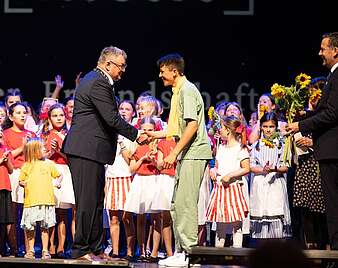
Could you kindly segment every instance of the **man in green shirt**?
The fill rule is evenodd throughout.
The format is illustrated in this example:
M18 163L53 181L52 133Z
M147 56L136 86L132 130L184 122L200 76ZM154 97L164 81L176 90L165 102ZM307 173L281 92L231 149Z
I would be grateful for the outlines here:
M164 160L163 168L171 168L177 160L175 188L172 203L171 214L173 222L175 241L175 255L159 262L159 265L180 266L188 265L185 256L185 252L189 253L192 247L198 245L198 202L200 186L208 160L212 159L210 145L208 139L205 123L204 104L202 97L197 87L184 76L184 59L178 54L169 54L159 59L158 64L160 71L159 77L161 78L165 86L171 86L173 93L171 101L171 106L167 130L155 133L154 136L158 138L165 137L175 137L178 142L173 150Z

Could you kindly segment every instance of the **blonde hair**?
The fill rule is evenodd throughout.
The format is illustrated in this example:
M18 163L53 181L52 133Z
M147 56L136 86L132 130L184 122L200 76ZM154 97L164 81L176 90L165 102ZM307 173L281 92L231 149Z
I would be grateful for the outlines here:
M221 123L224 127L228 129L235 138L235 139L241 143L242 147L246 147L247 140L246 133L246 128L242 123L240 119L234 116L223 116L221 119Z
M153 109L151 109L152 113L151 116L155 116L158 115L158 109L159 111L158 103L156 98L152 96L143 96L137 101L139 101L138 105L140 105L142 103L147 103L145 104Z
M25 161L30 163L33 162L40 160L44 157L43 156L42 150L44 146L44 143L42 139L40 138L30 138L25 145L23 151L25 157Z

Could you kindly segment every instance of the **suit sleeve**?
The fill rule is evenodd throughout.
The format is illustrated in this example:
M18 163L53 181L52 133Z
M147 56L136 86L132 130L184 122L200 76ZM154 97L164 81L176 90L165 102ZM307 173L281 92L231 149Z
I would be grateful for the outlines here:
M323 128L329 128L333 126L331 125L336 125L338 121L338 79L336 75L330 82L331 86L328 90L327 107L314 115L304 120L299 122L299 127L301 132L311 132Z
M138 130L129 124L119 115L114 95L112 89L108 87L105 81L97 80L93 86L92 90L90 92L90 96L93 103L95 107L100 115L111 129L132 141L136 139L138 132Z

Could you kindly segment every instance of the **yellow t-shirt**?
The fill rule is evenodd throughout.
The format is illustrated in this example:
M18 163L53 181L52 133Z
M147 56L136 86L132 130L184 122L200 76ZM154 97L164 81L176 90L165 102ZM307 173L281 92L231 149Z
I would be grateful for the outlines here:
M55 205L54 193L52 180L57 178L61 175L57 169L55 163L49 160L40 160L35 162L29 163L27 162L22 166L21 171L19 178L20 181L25 181L26 183L24 193L24 207L30 207L40 205Z

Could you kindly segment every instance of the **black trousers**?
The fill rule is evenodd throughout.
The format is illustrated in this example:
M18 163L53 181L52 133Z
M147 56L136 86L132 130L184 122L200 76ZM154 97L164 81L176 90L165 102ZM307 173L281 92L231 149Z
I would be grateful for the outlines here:
M72 248L72 258L77 258L89 253L93 253L97 255L102 252L103 232L103 215L104 195L105 177L104 164L84 158L67 155L71 172L75 197L76 209L75 236Z
M320 160L319 162L322 181L322 187L324 195L326 210L326 215L328 228L329 238L329 242L331 246L331 249L338 250L338 159L333 159L331 160Z

